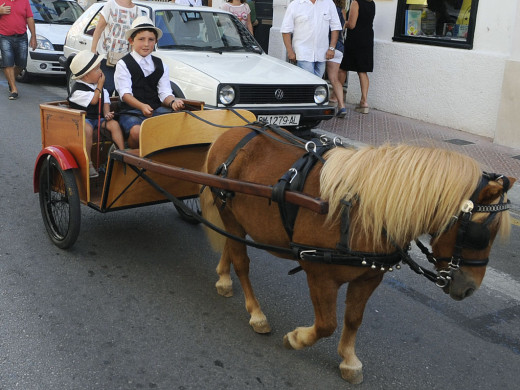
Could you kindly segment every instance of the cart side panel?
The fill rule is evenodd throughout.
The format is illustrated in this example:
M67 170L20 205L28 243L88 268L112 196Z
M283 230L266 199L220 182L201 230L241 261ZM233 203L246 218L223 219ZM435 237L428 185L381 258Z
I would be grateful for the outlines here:
M245 110L234 110L247 120L245 121L231 111L227 110L205 110L203 111L193 111L195 117L187 113L182 112L163 115L151 118L144 121L141 126L140 139L140 156L144 157L159 150L171 147L194 144L213 143L217 137L229 129L213 126L212 123L223 126L242 126L257 119L254 114ZM198 117L211 123L206 123L196 117Z
M65 148L72 154L78 165L79 169L79 173L75 175L81 202L86 203L89 198L88 165L88 159L85 147L85 134L84 130L85 116L85 112L80 110L73 110L64 105L65 102L55 102L57 103L43 104L40 105L40 110L42 133L42 149L51 146L60 146Z
M113 161L113 165L108 188L103 208L108 210L114 208L129 207L167 200L164 196L149 185L144 179L140 178L133 182L138 175L131 167L119 161ZM209 145L193 145L173 148L159 152L150 157L151 160L189 169L193 170L202 171ZM198 196L199 186L198 184L180 180L152 172L147 172L147 175L153 179L162 188L171 194L179 198L184 197Z

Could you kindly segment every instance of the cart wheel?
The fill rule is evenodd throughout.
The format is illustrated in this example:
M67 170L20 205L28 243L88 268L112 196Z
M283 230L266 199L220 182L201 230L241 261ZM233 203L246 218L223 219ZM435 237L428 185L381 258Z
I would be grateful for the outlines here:
M195 212L199 215L201 215L200 201L198 197L194 198L186 199L182 200L187 207ZM174 205L180 217L186 222L192 224L198 224L201 222L200 221L190 214L187 213L179 207L175 205Z
M40 171L39 190L40 207L45 226L50 237L53 243L60 248L65 249L73 245L79 235L81 219L79 195L74 175L71 170L63 171L55 158L50 155L43 164Z

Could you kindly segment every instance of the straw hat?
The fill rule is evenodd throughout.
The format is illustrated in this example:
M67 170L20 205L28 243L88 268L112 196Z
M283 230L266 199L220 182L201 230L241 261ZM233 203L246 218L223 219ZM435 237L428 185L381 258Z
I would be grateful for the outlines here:
M152 21L149 17L145 16L140 16L135 19L132 23L131 28L125 32L125 38L128 40L134 32L135 32L142 29L152 29L156 31L157 33L157 39L161 38L163 34L160 28L155 27Z
M80 79L93 69L101 62L104 57L97 54L95 54L88 50L84 50L77 53L74 57L70 64L70 70L72 74L72 79Z

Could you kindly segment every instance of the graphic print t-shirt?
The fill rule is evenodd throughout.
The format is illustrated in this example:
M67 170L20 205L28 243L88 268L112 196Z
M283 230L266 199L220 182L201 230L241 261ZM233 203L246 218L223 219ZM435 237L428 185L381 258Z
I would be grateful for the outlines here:
M138 7L128 8L119 6L114 0L109 0L103 8L101 12L107 23L106 27L102 34L97 46L97 52L100 54L106 54L110 51L113 52L126 53L130 51L129 43L125 36L125 32L131 28L132 22L136 19L139 14Z
M229 3L223 3L220 8L224 10L232 13L245 25L247 25L247 17L250 13L251 11L248 4L246 3L242 3L241 5L237 6L232 5Z

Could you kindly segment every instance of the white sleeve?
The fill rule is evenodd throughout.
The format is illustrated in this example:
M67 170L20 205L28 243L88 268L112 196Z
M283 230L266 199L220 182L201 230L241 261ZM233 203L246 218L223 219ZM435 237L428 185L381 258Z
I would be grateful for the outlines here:
M92 91L87 91L77 90L70 96L69 101L70 101L79 105L83 107L88 107L90 104L94 96L94 92Z
M163 62L164 73L163 74L160 79L158 83L158 95L161 102L164 102L165 98L169 96L174 96L172 90L169 78L169 69L167 65Z
M131 75L124 61L121 60L116 63L114 78L115 87L119 95L121 100L123 100L123 96L128 93L133 96L132 86Z
M338 30L342 30L343 28L340 21L336 7L332 1L331 2L330 11L331 15L330 24L330 30L333 31Z
M293 13L292 11L294 2L291 2L288 7L284 16L282 23L280 27L280 32L283 33L292 33L294 30L294 20Z

